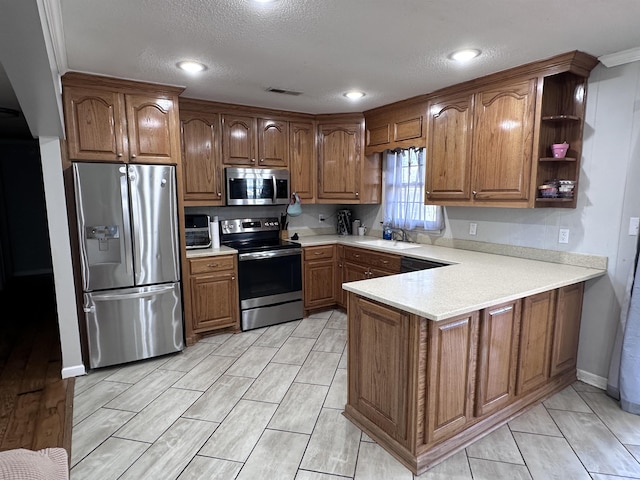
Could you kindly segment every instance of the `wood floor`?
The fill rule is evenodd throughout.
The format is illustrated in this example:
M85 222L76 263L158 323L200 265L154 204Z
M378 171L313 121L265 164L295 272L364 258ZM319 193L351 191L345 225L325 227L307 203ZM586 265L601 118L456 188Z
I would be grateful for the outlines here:
M54 290L51 276L14 278L0 293L0 305L2 312L0 319L0 451L18 448L37 450L50 447L63 447L71 454L71 430L74 378L61 380L61 356L57 317L55 313Z

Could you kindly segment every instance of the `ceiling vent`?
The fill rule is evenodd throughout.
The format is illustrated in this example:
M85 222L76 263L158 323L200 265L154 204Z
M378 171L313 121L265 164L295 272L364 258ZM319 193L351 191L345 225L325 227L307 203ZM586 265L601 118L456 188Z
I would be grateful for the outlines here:
M285 95L298 96L302 94L302 92L287 90L276 88L270 87L265 90L271 92Z

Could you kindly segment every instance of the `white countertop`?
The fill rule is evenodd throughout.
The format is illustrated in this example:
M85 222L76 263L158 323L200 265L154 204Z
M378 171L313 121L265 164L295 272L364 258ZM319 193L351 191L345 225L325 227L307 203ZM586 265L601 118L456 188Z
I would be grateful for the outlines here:
M554 263L431 245L406 243L367 237L328 235L301 237L298 242L305 246L335 243L364 247L374 250L437 261L450 264L444 267L353 282L343 284L343 289L436 321L445 319L520 298L595 278L605 274L606 270Z
M446 319L516 299L595 278L605 274L607 270L562 264L432 245L385 240L369 236L316 235L312 236L302 236L296 241L304 247L329 244L350 245L388 253L426 259L448 264L443 267L342 284L344 289L370 299L437 321ZM218 249L196 249L187 251L187 258L193 258L238 253L234 250L225 246Z

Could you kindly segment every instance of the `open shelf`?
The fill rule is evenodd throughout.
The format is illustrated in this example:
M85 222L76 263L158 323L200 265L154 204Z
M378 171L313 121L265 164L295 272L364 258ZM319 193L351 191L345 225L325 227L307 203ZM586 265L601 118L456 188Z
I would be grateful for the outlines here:
M571 202L575 199L572 197L569 198L565 197L538 197L537 199L536 197L536 202L555 203Z
M572 157L564 157L560 158L554 157L544 157L539 159L540 162L573 162L577 161L577 159Z

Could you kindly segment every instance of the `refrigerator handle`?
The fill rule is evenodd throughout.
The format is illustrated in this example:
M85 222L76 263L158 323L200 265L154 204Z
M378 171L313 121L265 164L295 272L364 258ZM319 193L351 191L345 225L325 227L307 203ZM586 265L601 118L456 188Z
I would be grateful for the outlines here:
M159 295L175 289L175 284L170 284L163 286L155 286L151 288L146 288L142 291L138 290L130 292L126 292L108 293L110 292L99 293L93 292L92 298L94 302L101 301L132 299L157 296ZM91 308L95 311L95 307L89 307Z
M120 178L120 189L123 218L124 231L123 233L125 245L132 245L130 211L129 205L128 182L129 180L127 172L127 167L121 167L120 170L122 174ZM126 273L131 273L130 267L132 264L132 250L129 248L124 248Z

